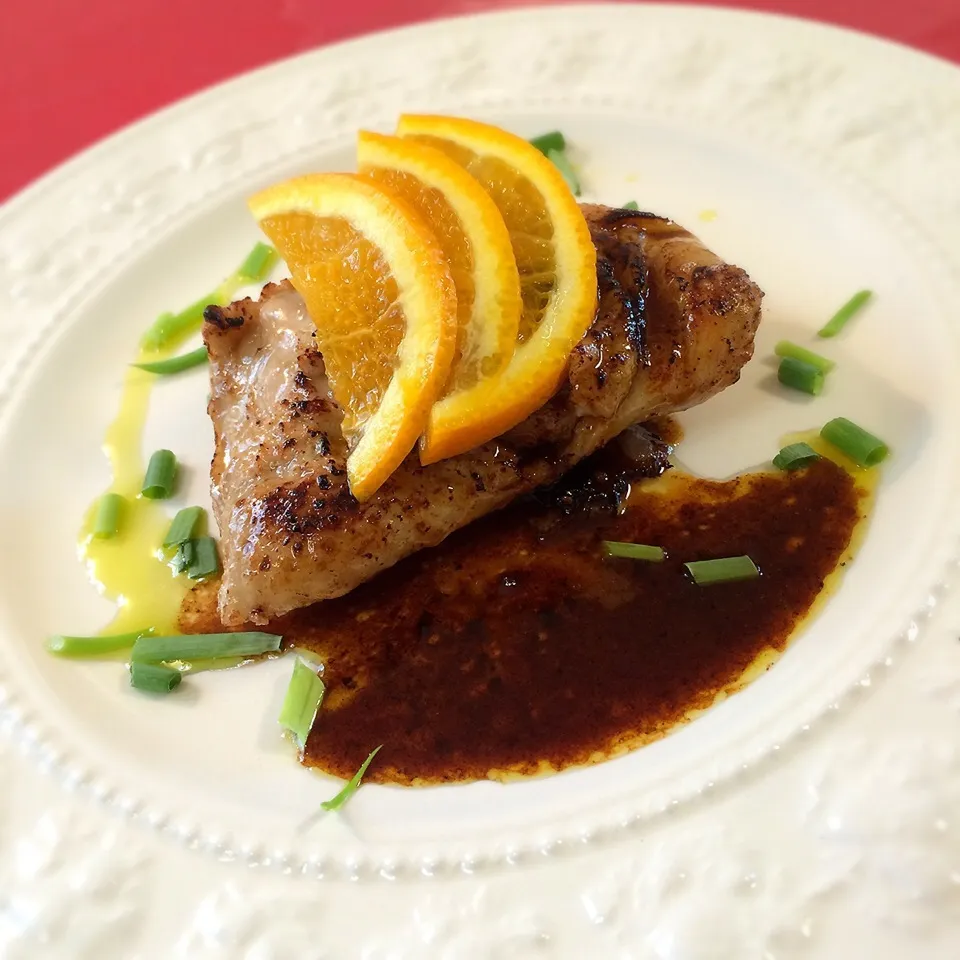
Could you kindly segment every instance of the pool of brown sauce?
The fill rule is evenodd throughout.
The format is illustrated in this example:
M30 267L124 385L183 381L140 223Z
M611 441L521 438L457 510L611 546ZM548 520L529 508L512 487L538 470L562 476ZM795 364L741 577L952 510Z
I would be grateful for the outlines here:
M310 649L322 659L328 694L305 749L304 762L346 779L372 749L384 744L367 780L418 784L530 775L603 760L661 736L768 668L847 558L870 499L869 484L828 459L790 473L757 472L719 483L667 469L665 448L634 433L629 458L609 451L584 464L559 486L466 527L437 547L411 557L344 598L318 603L274 623L287 645ZM685 574L684 561L739 555L751 556L763 574L754 581L698 587ZM663 564L604 557L604 539L660 545L668 552ZM216 629L214 590L194 594L184 609L184 627L195 631Z

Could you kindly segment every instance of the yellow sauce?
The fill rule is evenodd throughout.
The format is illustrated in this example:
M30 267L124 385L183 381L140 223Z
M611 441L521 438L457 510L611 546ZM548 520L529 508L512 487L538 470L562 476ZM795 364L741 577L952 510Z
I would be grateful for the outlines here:
M91 580L103 595L117 604L117 613L101 633L124 633L151 627L159 634L179 633L176 625L179 606L190 584L184 577L175 575L164 554L162 543L170 524L170 516L161 504L140 496L144 467L140 449L155 375L130 366L124 381L118 413L106 432L102 446L111 466L113 481L107 492L119 493L125 500L118 535L108 539L93 539L91 532L99 498L88 507L78 541L78 551L87 568ZM138 355L137 362L161 359L161 354Z
M704 222L711 222L717 219L718 215L717 211L713 209L705 209L699 213L699 219Z

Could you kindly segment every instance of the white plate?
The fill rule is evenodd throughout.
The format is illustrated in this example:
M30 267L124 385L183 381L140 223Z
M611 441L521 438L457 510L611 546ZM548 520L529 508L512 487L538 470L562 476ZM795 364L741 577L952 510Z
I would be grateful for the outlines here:
M957 559L958 409L957 267L960 245L960 72L941 62L856 35L783 19L651 5L545 9L445 22L377 36L297 58L217 88L138 125L66 165L0 210L0 289L4 290L0 481L5 557L0 592L0 703L8 740L0 739L0 956L194 956L605 956L678 958L954 956L960 921L960 844L951 830L960 795L960 644L950 637L959 606L943 597ZM487 118L527 135L562 127L581 162L587 198L616 203L632 198L689 226L724 257L745 267L768 293L756 357L737 386L685 418L684 462L722 476L769 458L781 434L845 414L884 436L894 448L865 545L839 592L768 675L670 738L614 762L526 784L480 784L415 791L366 785L343 815L302 826L332 785L298 768L276 735L274 719L288 669L284 663L196 679L191 694L151 703L129 692L114 665L54 662L41 648L47 633L95 629L110 615L76 561L74 538L83 508L109 479L98 443L115 409L122 372L146 323L160 310L189 302L232 268L258 234L241 201L254 188L300 170L350 168L357 127L388 128L400 110L437 110ZM831 349L840 362L823 397L799 401L770 388L772 344L782 336L806 337L857 287L874 288L875 303ZM171 446L193 470L183 502L203 502L211 437L201 374L158 386L144 447Z

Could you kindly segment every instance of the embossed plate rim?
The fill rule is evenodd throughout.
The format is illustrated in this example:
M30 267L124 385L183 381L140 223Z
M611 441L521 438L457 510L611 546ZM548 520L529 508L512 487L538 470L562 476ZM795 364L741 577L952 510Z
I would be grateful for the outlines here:
M88 165L96 166L101 151L108 156L125 146L131 146L152 131L160 133L165 122L177 126L180 117L205 106L211 113L218 98L231 99L249 84L261 83L272 70L274 79L279 79L283 71L293 72L295 66L314 58L332 58L334 54L347 58L366 45L371 54L382 45L404 35L418 33L423 36L435 31L441 34L453 23L460 26L473 22L515 21L536 23L540 18L536 11L520 11L429 25L429 27L415 27L358 41L349 42L327 51L305 54L226 84L174 107L115 137L74 161L60 172L55 172L0 212L0 223L39 193L42 199L44 191L65 186L74 178L80 178ZM563 18L571 23L588 14L592 21L598 14L609 12L611 16L621 16L627 8L615 7L608 11L594 7L586 8L573 7L562 10ZM123 811L129 813L139 809L137 804L105 787L94 786L94 791ZM257 170L275 164L285 151L280 150L268 160L261 159L255 164L239 169L233 182L250 177ZM41 753L46 755L49 763L53 764L52 755L42 737L37 737L38 728L24 727L22 737L25 744L35 741ZM202 838L186 824L178 824L171 831L189 844L202 844ZM491 860L499 862L512 862L527 859L524 852L507 847ZM175 221L181 211L177 210L142 228L143 232L160 229ZM653 7L642 11L632 11L628 18L652 16L652 10L667 11L670 17L677 16L678 10ZM493 106L500 98L487 94L471 101L472 106ZM277 860L275 856L256 851L247 858L250 862L268 863ZM381 871L382 863L362 863L364 875L378 875ZM547 102L550 98L528 97L523 99L522 106L529 108ZM699 11L698 15L722 20L729 24L730 16L724 13ZM60 308L73 294L75 289L67 287L58 300ZM23 347L25 351L45 333L47 327L40 326L33 339ZM563 846L551 840L542 845L543 852L550 852ZM476 865L461 858L454 869L475 869ZM147 822L156 822L156 816L149 809L140 812ZM499 101L514 108L522 105L516 99L507 97ZM57 309L49 312L49 323L57 322L61 310ZM360 864L344 863L347 874L355 873ZM756 22L777 22L773 19L754 15L750 19ZM20 377L3 377L1 390ZM597 95L608 104L615 104L618 99ZM315 150L319 144L312 140L303 150ZM12 360L7 366L8 371L11 365L21 374L20 364ZM5 407L12 386L4 390L3 406ZM526 854L539 855L539 848L526 849ZM564 838L568 844L575 839L572 835ZM8 717L8 721L16 720L12 712ZM826 28L816 27L817 35ZM190 201L185 193L184 206ZM224 850L219 848L215 851L222 855ZM847 40L857 36L849 33ZM116 270L122 270L122 264L116 266ZM929 58L935 64L939 65L939 61ZM810 29L810 25L804 25L803 29ZM496 31L490 26L491 35ZM74 287L83 285L79 281Z

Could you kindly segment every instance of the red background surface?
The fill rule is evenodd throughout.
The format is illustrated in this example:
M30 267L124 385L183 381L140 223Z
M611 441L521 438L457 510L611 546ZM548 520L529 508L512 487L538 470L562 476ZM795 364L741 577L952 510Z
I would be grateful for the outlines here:
M381 28L467 12L523 5L522 0L4 0L0 18L0 140L0 200L79 150L151 111L211 84L289 54ZM960 0L714 0L714 5L778 12L827 21L892 38L960 62Z

